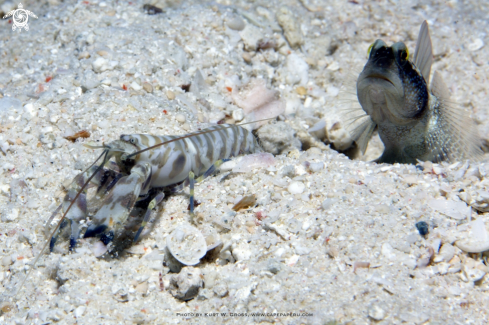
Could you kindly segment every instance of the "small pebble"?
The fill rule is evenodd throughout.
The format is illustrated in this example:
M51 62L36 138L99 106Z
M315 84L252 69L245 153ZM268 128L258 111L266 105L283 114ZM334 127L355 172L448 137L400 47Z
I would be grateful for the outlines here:
M171 100L175 99L175 97L176 97L174 92L170 90L169 89L166 93L168 99Z
M84 312L85 312L86 308L85 306L81 306L77 307L74 311L74 314L76 318L78 318L82 316L83 316Z
M204 300L212 298L212 297L214 294L214 292L207 288L203 288L205 289L200 290L197 297L198 300Z
M1 263L4 267L8 267L9 265L13 264L13 262L10 256L4 256L1 261Z
M172 295L176 298L186 301L196 297L198 293L200 288L203 287L203 282L201 277L201 273L200 269L191 267L186 267L178 274L171 277L170 284L170 291Z
M231 29L238 31L240 31L244 29L245 27L245 22L239 17L235 16L227 21L227 26Z
M339 70L340 67L338 62L334 61L329 65L328 65L327 69L331 71L335 71Z
M2 302L4 303L0 303L0 309L3 313L7 313L13 310L14 309L13 305L7 302Z
M299 87L297 87L296 90L297 94L300 94L298 95L303 96L307 94L307 91L305 87L301 86Z
M293 12L289 8L284 6L284 7L279 8L276 17L278 23L282 28L284 32L284 35L287 40L291 48L296 48L303 44L304 42L300 28L299 24L296 19Z
M91 248L92 251L95 257L99 257L106 253L108 249L106 245L100 241L97 241Z
M183 123L186 121L186 118L184 114L176 114L175 118L178 122Z
M469 280L475 282L480 280L485 276L486 272L482 270L477 268L472 268L474 269L466 269L465 272L466 275Z
M90 55L88 51L85 51L80 53L79 52L78 59L86 59L90 58Z
M332 258L334 258L338 257L339 253L339 251L337 247L331 246L333 247L331 247L327 250L327 254Z
M148 4L146 4L143 6L143 10L144 10L146 14L150 15L154 15L162 13L163 11L162 9L156 6Z
M228 290L226 285L222 283L215 285L213 289L213 290L216 295L222 298L223 297L224 297L228 294Z
M382 214L387 214L391 212L391 207L388 205L382 204L380 204L376 206L375 205L374 210Z
M280 262L275 259L271 258L273 259L269 259L268 262L267 268L271 273L276 274L281 270L281 266Z
M434 262L436 263L441 262L447 262L451 260L454 256L456 251L455 250L454 246L448 243L445 243L441 248L439 251L438 255L434 258Z
M1 221L4 222L11 222L17 219L19 215L19 209L14 208L9 211L10 212L2 213L1 217Z
M426 236L429 232L429 227L427 223L423 221L419 221L421 222L416 223L416 227L418 230L421 236Z
M484 47L484 43L480 38L476 38L473 43L469 44L467 47L468 50L472 52L476 51Z
M232 207L233 212L234 211L238 211L242 209L247 209L255 205L256 203L256 199L255 195L250 195L244 197Z
M259 28L251 24L247 24L243 30L239 32L239 33L244 44L244 49L247 51L255 51L257 50L257 46L260 41L263 40L263 31Z
M153 87L150 83L146 82L144 82L143 85L143 89L148 93L152 93L153 91Z
M142 88L137 82L133 81L130 86L132 86L130 87L137 91L141 90Z
M189 131L190 130L190 126L189 123L183 123L182 125L182 129L186 131Z
M377 305L373 304L375 305L370 306L368 310L368 316L373 319L377 321L383 320L386 317L385 312L382 308Z
M232 112L232 116L234 120L239 122L240 121L244 119L244 113L242 109L237 109Z
M105 67L107 60L101 57L100 57L93 61L92 66L94 71L100 73L98 72L102 72L106 70Z
M301 194L303 193L305 189L305 185L301 182L297 181L292 181L288 187L288 192L292 194Z
M236 261L241 261L248 260L250 259L252 255L252 251L249 249L249 245L241 243L241 244L232 246L232 252L231 252Z
M321 204L321 207L323 210L327 210L331 207L334 202L333 199L327 198L329 199L325 199Z
M143 294L144 294L148 291L149 285L147 281L145 281L143 282L138 284L135 288L135 290Z
M284 177L286 176L292 178L295 176L295 167L292 165L288 165L284 167L283 168L281 172Z
M252 61L253 55L249 52L243 52L242 57L246 63L251 63Z
M313 173L318 172L324 168L324 163L322 162L317 162L315 163L310 163L308 166L308 170Z

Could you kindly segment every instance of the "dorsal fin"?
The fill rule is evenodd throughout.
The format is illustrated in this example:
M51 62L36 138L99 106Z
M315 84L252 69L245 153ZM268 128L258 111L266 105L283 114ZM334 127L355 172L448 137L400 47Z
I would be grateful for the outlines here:
M414 56L414 62L415 66L419 69L423 76L427 84L429 84L429 79L433 58L431 38L430 38L428 25L426 21L424 21L421 26L416 45Z

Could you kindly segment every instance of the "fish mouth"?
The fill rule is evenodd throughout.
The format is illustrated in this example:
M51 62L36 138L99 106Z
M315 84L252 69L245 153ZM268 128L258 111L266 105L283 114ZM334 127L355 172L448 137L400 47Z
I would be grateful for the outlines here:
M377 124L382 124L388 121L395 120L394 112L392 112L390 106L392 102L392 98L398 98L399 89L396 86L395 79L389 78L389 75L378 71L373 71L370 73L366 74L359 79L357 85L357 95L360 103L363 109L372 119Z
M358 80L357 87L357 93L366 100L367 99L373 103L371 104L384 104L386 100L386 95L390 93L397 92L397 89L395 83L386 74L377 72L373 72L363 76Z
M372 75L365 76L364 79L379 79L384 80L391 84L391 85L395 87L394 83L387 77L385 75L379 74L370 74Z

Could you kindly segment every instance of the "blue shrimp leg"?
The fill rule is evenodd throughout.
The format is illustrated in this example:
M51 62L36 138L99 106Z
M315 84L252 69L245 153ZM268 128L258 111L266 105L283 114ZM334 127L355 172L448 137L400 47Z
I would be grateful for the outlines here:
M139 238L139 237L147 223L149 222L150 216L152 211L163 199L165 197L164 192L159 192L155 198L153 198L149 204L142 223L135 236L134 241L136 243Z

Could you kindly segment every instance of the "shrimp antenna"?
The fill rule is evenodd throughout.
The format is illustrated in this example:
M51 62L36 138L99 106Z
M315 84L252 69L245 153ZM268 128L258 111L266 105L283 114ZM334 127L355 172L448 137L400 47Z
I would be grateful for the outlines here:
M129 155L127 155L127 158L130 158L146 151L148 151L160 146L173 142L181 140L187 138L208 133L214 132L217 130L202 130L204 131L196 132L183 136L164 142L157 144L152 146L133 153ZM239 126L251 124L274 119L277 117L272 117L274 118L269 118L255 121L238 124L234 125L230 125L223 128L224 129L230 128L235 126Z
M87 171L98 161L105 155L103 162L91 176L87 180L83 185L74 198L71 202L67 209L64 213L60 220L57 224L55 228L37 256L33 262L31 268L27 273L20 285L18 289L14 295L16 297L23 287L26 281L34 269L36 264L44 251L49 244L51 240L60 226L69 211L73 205L77 200L82 191L84 190L91 180L99 171L103 169L103 167L107 161L109 150L107 149L102 152L102 153L95 161L87 170Z

